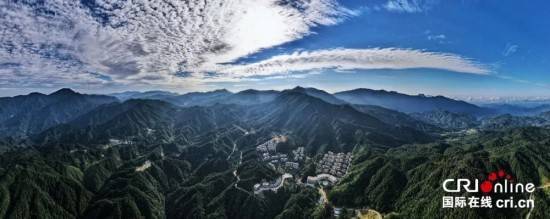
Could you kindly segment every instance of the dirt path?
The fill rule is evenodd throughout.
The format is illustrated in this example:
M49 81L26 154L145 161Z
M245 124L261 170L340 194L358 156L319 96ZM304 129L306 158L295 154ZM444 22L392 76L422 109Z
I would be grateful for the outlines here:
M371 209L370 209L364 214L359 210L357 210L357 215L359 219L383 219L383 218L382 214L375 210ZM326 193L323 188L318 188L318 191L321 197L320 198L320 203L325 204L329 204L328 198Z
M383 218L381 214L378 212L372 209L368 209L366 213L362 213L360 209L357 213L357 217L360 219L381 219Z
M550 186L550 182L548 183L547 183L541 186L537 187L537 189L542 189L549 188ZM526 219L529 219L533 210L534 210L534 205L533 208L532 207L526 216ZM535 200L534 193L535 192L531 193L529 199L532 199L534 204Z
M319 194L322 196L320 197L322 201L321 203L326 204L328 203L328 198L326 193L323 188L318 188Z

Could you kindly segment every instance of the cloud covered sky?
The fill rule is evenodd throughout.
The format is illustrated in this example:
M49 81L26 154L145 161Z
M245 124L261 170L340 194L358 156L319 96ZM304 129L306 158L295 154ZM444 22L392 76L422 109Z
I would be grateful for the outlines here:
M483 9L498 2L440 4L437 0L390 0L368 1L306 0L191 0L187 1L165 0L84 0L12 1L0 1L0 91L11 94L23 93L29 90L43 90L71 87L88 91L105 91L159 89L181 91L205 90L223 87L278 87L289 82L306 84L312 80L329 81L342 77L343 72L352 73L362 80L370 80L362 75L378 75L372 72L409 72L408 76L416 80L427 76L415 72L419 69L437 73L430 77L449 83L461 83L482 78L492 78L486 86L494 87L493 95L513 95L501 89L504 83L519 87L537 83L528 95L538 95L548 89L546 81L550 78L543 72L549 61L540 58L541 48L532 45L550 35L536 26L543 24L540 20L521 23L505 13L512 7L499 5L497 12ZM388 86L407 93L419 92L424 88L435 93L467 95L459 90L437 90L435 85L421 83L415 88L402 89L396 84ZM316 84L328 90L345 87L348 82L342 81L338 84L322 83ZM531 31L531 39L510 31L518 28ZM493 26L489 28L470 22L476 17ZM516 7L514 12L532 13L535 8ZM537 63L521 69L521 59ZM470 8L472 18L459 13ZM506 39L501 34L511 34ZM496 34L487 35L491 30ZM538 57L534 62L530 57Z

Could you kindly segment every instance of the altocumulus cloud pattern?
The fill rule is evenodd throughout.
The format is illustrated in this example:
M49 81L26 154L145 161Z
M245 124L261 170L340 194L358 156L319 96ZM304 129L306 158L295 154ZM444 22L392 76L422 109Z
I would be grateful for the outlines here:
M236 60L275 46L301 39L311 34L314 27L336 25L361 13L345 7L335 0L303 0L293 1L271 0L260 1L246 0L204 0L174 1L162 0L140 1L84 0L12 1L0 1L0 86L34 87L41 86L57 86L68 83L92 86L105 86L113 84L156 84L160 85L193 84L211 81L238 81L254 76L265 76L326 68L347 69L374 69L434 68L467 73L486 74L490 71L484 66L457 55L400 48L377 48L363 49L329 48L323 50L295 52L280 54L252 63L235 63Z

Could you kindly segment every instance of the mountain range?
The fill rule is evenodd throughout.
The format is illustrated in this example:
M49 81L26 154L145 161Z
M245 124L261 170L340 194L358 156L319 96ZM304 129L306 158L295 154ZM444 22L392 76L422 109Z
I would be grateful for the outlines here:
M386 114L397 114L408 119L389 122L377 118L381 116L371 112L362 112L355 107L345 104L337 105L326 102L319 98L309 95L312 90L299 88L279 92L273 100L263 103L264 98L270 99L274 93L270 91L245 91L233 94L223 99L224 103L211 103L200 106L180 107L164 101L148 99L131 99L124 102L117 102L103 105L77 117L71 121L45 131L36 136L35 141L42 143L54 142L93 143L107 143L110 138L122 139L129 136L138 137L144 137L154 132L154 136L165 141L172 141L176 138L190 139L202 133L238 125L254 129L259 132L269 130L265 132L289 132L299 136L296 140L308 147L314 145L317 151L329 146L335 151L349 151L354 146L348 142L367 139L388 146L394 146L416 139L420 142L433 138L418 126L421 122L415 123L413 119L404 114L389 110L385 110ZM360 130L363 139L356 139L358 133L352 130ZM202 94L209 96L213 93L200 93L203 99ZM323 93L327 98L331 94Z
M296 87L291 90L299 90L313 97L319 98L328 103L339 105L346 104L369 105L374 105L406 113L419 112L425 112L437 110L445 110L453 112L467 113L481 115L488 113L492 110L484 108L469 103L440 96L431 97L423 95L412 96L391 91L363 89L358 89L331 94L322 90L312 88ZM217 103L254 104L268 102L274 99L282 91L268 90L246 90L235 93L224 89L207 92L194 92L181 95L177 95L169 92L158 91L148 92L130 92L131 95L120 95L125 93L111 94L123 101L129 99L157 99L166 101L181 106L202 106L211 105Z
M380 90L358 89L332 94L313 88L296 87L292 89L282 91L266 90L246 90L234 93L224 89L207 92L194 92L181 95L163 91L117 93L112 96L81 94L69 89L62 89L48 95L37 93L12 97L0 98L0 137L24 138L36 135L58 125L62 127L73 126L96 125L103 122L100 118L105 119L117 115L143 119L140 127L148 121L152 123L161 118L141 118L152 115L163 116L163 114L157 115L156 110L164 110L172 114L177 111L187 111L189 107L205 107L205 109L222 108L235 110L234 121L261 121L267 119L260 116L254 117L249 116L254 114L271 115L276 109L286 105L288 110L293 108L297 109L308 110L312 113L325 108L336 108L335 112L325 111L326 115L336 115L341 111L347 114L354 113L354 117L370 116L368 124L377 127L376 123L430 133L437 133L443 130L457 130L472 128L490 129L495 126L504 127L527 126L531 125L546 126L545 119L537 117L533 112L540 113L545 106L538 107L530 113L521 113L521 115L534 115L524 122L509 122L516 114L505 117L497 111L509 112L508 108L500 109L486 108L440 96L432 97L421 95L414 96ZM149 102L137 100L148 100L163 101L158 104L151 104L146 110L141 108ZM289 97L293 95L300 94L307 97L296 101ZM309 107L303 104L314 104L316 100L324 106ZM138 109L144 110L143 112L126 115ZM125 131L132 131L130 124ZM326 119L316 118L320 121L330 121ZM110 130L110 128L101 128L98 130ZM306 114L298 118L308 118ZM282 128L290 125L280 124ZM293 102L288 105L284 100ZM276 119L285 117L281 114ZM95 135L89 138L98 139ZM158 109L160 107L172 109ZM55 129L48 132L55 133Z
M550 118L548 112L526 116L496 113L491 109L444 97L413 96L392 92L361 89L333 94L314 88L297 87L281 91L247 90L235 93L224 90L178 94L166 92L128 92L111 96L82 94L65 88L47 95L37 93L0 99L0 218L334 218L333 208L353 209L372 208L389 217L412 218L448 217L453 218L489 218L495 215L503 217L521 217L527 213L525 209L512 209L501 213L490 210L440 210L439 184L443 179L460 175L476 176L501 168L514 173L520 182L533 182L538 186L548 183L550 168L547 155ZM256 183L276 181L286 170L266 164L256 150L257 145L278 138L277 153L288 153L302 147L306 157L292 173L295 177L283 183L277 192L254 193ZM315 174L316 165L329 152L354 154L350 169L334 187L326 187L327 199L325 204L319 204L319 190L304 185L304 179ZM548 216L548 196L543 192L536 192L537 206L531 215L542 218Z
M353 90L340 92L333 94L338 98L353 104L376 105L395 110L407 113L430 112L428 111L444 110L457 113L466 113L476 115L482 115L490 113L490 110L463 101L455 100L441 96L428 96L420 94L416 96L398 93L393 91L375 90L361 88Z
M26 95L0 98L0 137L5 136L14 136L23 137L39 133L53 126L68 122L75 118L88 112L101 105L110 103L117 102L117 98L103 95L90 95L77 93L69 89L62 89L48 95L37 93L33 93Z

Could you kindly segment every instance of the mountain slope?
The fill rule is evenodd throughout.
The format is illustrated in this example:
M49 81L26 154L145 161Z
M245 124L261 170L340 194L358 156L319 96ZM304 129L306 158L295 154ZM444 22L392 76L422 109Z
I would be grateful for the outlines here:
M300 138L301 142L312 150L321 151L328 149L336 151L350 151L357 142L361 141L372 141L378 144L389 146L393 146L401 144L405 142L424 141L430 139L428 135L410 128L392 126L385 123L372 116L360 112L348 105L334 105L296 90L288 90L284 92L273 101L263 105L258 106L252 109L251 117L259 129L279 130L283 132L287 131Z
M144 92L130 91L126 91L128 92L114 93L108 95L111 96L115 97L121 101L125 101L131 99L149 99L160 100L164 100L177 96L178 94L170 92L162 91L148 91Z
M36 134L49 128L69 121L92 110L97 107L104 104L116 102L116 98L100 95L92 95L80 94L68 89L62 89L49 95L34 93L28 95L4 98L0 98L0 135L7 136L15 136L24 137L30 135Z
M175 138L181 138L188 139L194 136L198 136L205 132L210 132L222 127L231 125L237 119L234 111L229 108L221 106L203 107L194 107L182 108L163 101L155 100L142 100L137 99L124 102L105 105L75 119L72 122L55 127L48 130L35 137L35 141L44 144L59 142L69 142L87 144L102 144L107 143L109 139L130 140L134 138L161 141L171 141Z
M29 144L24 148L13 148L0 155L0 218L31 218L37 215L53 218L311 218L315 215L331 213L329 207L318 206L319 195L317 190L295 181L307 177L315 168L315 163L325 152L353 152L353 164L350 170L329 194L330 201L337 207L372 208L383 213L395 212L405 218L438 218L447 216L453 218L483 218L491 214L504 217L523 217L526 212L522 210L507 210L501 212L441 210L440 184L444 178L460 176L476 177L499 168L511 171L518 180L535 182L539 184L547 183L550 169L548 153L549 130L541 128L528 128L476 133L445 139L430 135L442 131L436 127L416 120L407 114L377 106L339 104L326 92L297 88L280 92L245 91L234 104L209 103L205 106L178 106L162 100L137 99L103 104L66 122L51 127L23 143L9 138L0 141L0 146ZM262 161L262 155L256 151L256 146L281 135L285 142L277 145L277 153L290 153L290 149L305 147L305 163L299 163L301 169L293 172L294 178L286 180L277 192L253 193L255 183L275 181L284 171ZM537 202L532 216L546 218L549 200L540 190L535 195Z
M414 113L410 114L412 117L424 122L435 125L442 128L452 130L461 130L475 127L479 125L479 123L476 118L470 115L461 113L455 113L443 110L437 110L435 111L426 112L418 113Z
M279 95L279 91L269 90L257 90L250 89L242 91L241 91L230 96L224 101L220 103L228 104L249 105L264 103L272 101Z
M545 119L542 113L542 117L534 116L514 116L509 114L501 115L484 119L481 123L480 128L490 130L500 130L513 128L518 127L524 127L533 126L537 127L544 126L550 126L550 120Z
M233 94L225 89L217 90L207 92L193 92L181 95L168 98L164 100L179 106L206 106L221 102L226 98Z
M548 111L550 111L550 104L542 104L535 106L526 106L510 104L485 104L484 107L490 108L499 113L500 114L509 114L519 116L532 116Z
M355 156L350 174L345 177L328 196L337 206L368 206L384 213L395 212L403 218L519 218L524 217L529 209L516 208L500 209L496 208L490 209L479 208L467 209L455 208L447 209L441 208L441 197L445 195L440 183L447 178L466 178L483 180L490 172L502 169L512 174L513 179L523 183L533 183L538 186L547 183L550 175L550 154L548 153L550 130L532 127L515 129L503 132L486 132L466 137L456 141L416 145L408 145L383 151L378 151L366 148ZM533 218L548 218L550 210L550 197L541 190L537 190L534 194L537 200L533 214ZM515 194L514 199L528 198L528 194ZM509 198L511 194L505 194L503 198Z
M416 130L425 132L429 133L433 133L443 131L439 127L430 123L423 121L417 119L404 113L392 110L377 106L369 105L353 105L354 108L361 112L372 116L387 124L393 125L399 127L407 127L412 128Z
M322 100L328 103L337 105L346 104L346 102L337 98L333 95L326 92L325 91L313 88L307 88L299 87L299 86L292 89L293 92L300 92L308 95Z
M211 106L217 104L226 104L249 105L258 104L272 101L279 93L278 91L270 90L253 90L251 89L233 93L225 89L216 90L207 92L194 92L183 94L184 95L166 94L146 95L148 92L131 95L131 99L148 99L161 100L172 103L172 104L185 107L196 106Z
M334 94L336 97L349 103L365 105L376 105L406 113L424 112L438 110L444 110L457 113L465 113L475 115L483 115L488 113L491 111L463 101L455 100L441 96L427 97L429 96L420 95L412 96L391 91L363 89L356 89L354 90L339 92Z

